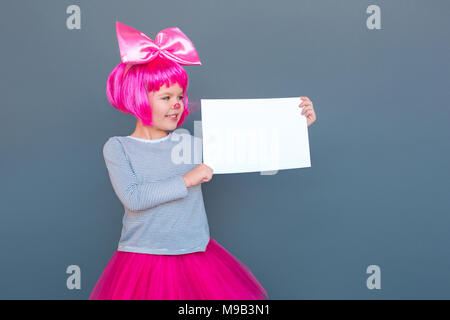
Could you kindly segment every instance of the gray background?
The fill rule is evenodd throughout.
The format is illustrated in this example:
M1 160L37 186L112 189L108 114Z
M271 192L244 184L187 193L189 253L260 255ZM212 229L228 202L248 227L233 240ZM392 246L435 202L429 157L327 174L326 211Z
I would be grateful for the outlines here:
M190 77L189 95L192 101L209 98L261 98L307 96L313 101L318 119L309 129L312 168L282 170L272 177L253 173L218 175L202 186L212 237L249 267L273 299L450 299L449 130L449 1L392 1L331 0L289 1L212 1L206 0L176 1L2 1L0 5L0 23L2 76L0 80L2 115L0 119L1 166L0 281L2 299L87 299L119 240L123 207L113 192L102 155L103 144L110 136L131 134L135 126L134 116L120 113L108 104L105 92L106 78L120 60L114 22L118 20L152 36L166 27L179 26L194 43L203 65L185 67ZM82 30L67 30L66 25L66 7L71 4L81 5ZM366 29L366 9L371 3L381 6L382 30ZM81 290L67 290L66 285L66 267L73 264L81 267ZM373 264L381 267L381 290L369 290L366 286L366 268ZM193 120L201 120L198 109L182 126L193 133Z

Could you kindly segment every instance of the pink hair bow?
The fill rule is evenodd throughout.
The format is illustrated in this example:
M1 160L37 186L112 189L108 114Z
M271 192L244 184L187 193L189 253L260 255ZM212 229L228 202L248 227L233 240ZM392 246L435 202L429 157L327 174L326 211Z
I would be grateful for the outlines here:
M201 65L198 55L192 43L186 35L177 27L168 28L161 31L157 34L154 41L143 33L116 20L116 32L120 51L121 59L123 63L139 64L148 63L160 55L177 63L183 65Z

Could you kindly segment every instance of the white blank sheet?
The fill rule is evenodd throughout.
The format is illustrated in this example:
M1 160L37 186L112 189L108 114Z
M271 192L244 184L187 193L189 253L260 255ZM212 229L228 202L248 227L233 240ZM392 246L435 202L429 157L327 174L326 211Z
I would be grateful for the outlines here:
M293 98L241 99L201 99L202 134L203 146L203 162L214 170L212 174L238 173L276 170L311 167L307 122L305 116L301 114L302 109L298 105L303 101L298 97Z

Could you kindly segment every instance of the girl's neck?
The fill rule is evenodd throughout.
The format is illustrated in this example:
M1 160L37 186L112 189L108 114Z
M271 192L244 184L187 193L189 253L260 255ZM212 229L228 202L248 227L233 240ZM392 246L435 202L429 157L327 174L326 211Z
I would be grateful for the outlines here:
M161 130L153 127L145 126L144 126L138 122L135 131L129 136L141 139L149 140L160 139L165 137L169 135L168 134L165 130Z
M134 140L141 141L147 143L156 143L165 141L169 139L171 135L171 133L168 134L168 135L162 138L156 139L146 139L138 138L134 136L126 136L129 138Z

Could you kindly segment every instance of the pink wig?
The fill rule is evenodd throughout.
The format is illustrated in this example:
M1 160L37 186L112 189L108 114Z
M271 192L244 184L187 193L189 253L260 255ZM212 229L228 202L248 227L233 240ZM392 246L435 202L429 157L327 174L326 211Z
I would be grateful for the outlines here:
M148 94L150 92L158 91L164 83L168 87L177 82L183 90L183 95L184 109L179 121L177 127L181 125L190 112L188 109L188 96L186 91L188 86L188 77L186 72L182 66L170 60L160 57L158 57L148 63L131 65L122 62L113 69L108 78L106 88L107 97L112 106L122 112L127 114L131 113L137 118L141 119L143 124L149 126L153 126L151 107L149 103Z

